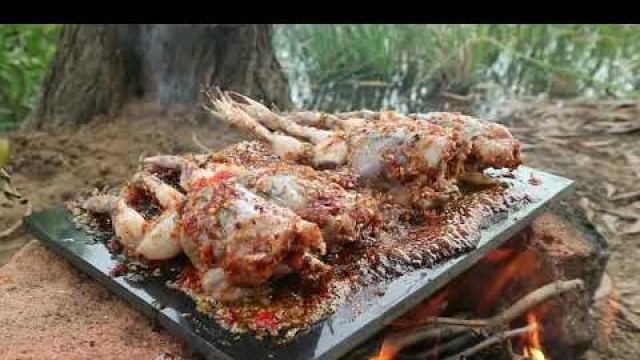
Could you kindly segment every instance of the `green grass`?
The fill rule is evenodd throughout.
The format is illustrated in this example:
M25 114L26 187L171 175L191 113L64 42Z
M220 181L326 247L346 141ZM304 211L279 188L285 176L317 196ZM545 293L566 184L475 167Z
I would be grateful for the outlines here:
M614 93L624 95L634 94L633 82L640 81L640 27L633 25L278 25L275 42L292 80L304 78L312 90L327 83L364 82L373 81L390 85L399 84L405 87L428 87L431 92L444 91L467 93L472 86L481 82L494 82L513 90L518 94L533 94L543 92L574 95Z
M41 83L54 53L60 29L60 25L0 25L0 132L15 129L34 106L36 101Z

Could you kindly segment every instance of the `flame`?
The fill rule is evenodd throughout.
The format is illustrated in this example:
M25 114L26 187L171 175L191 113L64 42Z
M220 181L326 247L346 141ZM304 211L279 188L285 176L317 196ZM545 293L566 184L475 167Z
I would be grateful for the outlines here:
M444 288L424 302L411 310L404 315L392 322L391 326L405 328L423 324L429 317L439 316L446 307L448 298L452 295L452 286Z
M529 334L526 339L526 344L524 348L524 355L528 357L533 360L550 360L544 355L541 344L540 339L540 331L539 333L540 326L535 315L532 313L527 313L527 320L529 325L533 325L533 330Z
M394 359L399 350L399 348L393 344L393 342L388 336L384 341L382 346L378 354L369 358L368 360L390 360Z
M470 270L462 274L422 303L391 323L390 327L401 332L386 334L379 352L367 360L393 360L406 347L401 334L407 329L427 324L431 317L445 316L458 313L471 313L477 318L493 316L502 302L512 303L528 292L546 283L552 278L553 274L545 271L542 255L534 247L521 247L508 244L491 251ZM527 316L528 324L533 324L535 328L523 342L519 342L519 349L532 360L551 360L544 354L541 344L538 319L545 319L549 311L553 309L553 303L547 302L534 307ZM489 281L479 281L479 279L489 279ZM438 346L438 341L435 341L434 346Z
M493 250L486 255L481 261L483 261L493 263L498 263L511 258L514 254L514 250L510 248L499 248Z
M484 293L478 307L481 312L485 312L493 306L506 286L515 279L525 279L531 276L533 268L534 270L539 261L537 253L533 251L524 251L516 254L507 264L501 268ZM498 258L502 259L505 254L496 252L492 259ZM509 255L513 256L513 252Z

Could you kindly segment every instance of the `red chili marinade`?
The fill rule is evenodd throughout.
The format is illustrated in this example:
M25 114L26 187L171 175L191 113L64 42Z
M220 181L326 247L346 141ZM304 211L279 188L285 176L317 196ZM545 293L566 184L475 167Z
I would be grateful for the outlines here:
M281 334L288 338L329 314L365 286L378 284L395 278L415 269L427 267L458 254L474 249L480 237L482 227L492 220L495 215L515 209L528 201L528 197L511 187L496 185L467 191L462 197L454 198L441 209L432 211L425 217L400 206L385 203L380 208L382 226L375 232L358 241L344 245L339 251L330 254L321 260L333 267L333 276L325 287L310 289L302 286L295 275L288 276L258 290L256 296L227 304L218 303L203 294L196 270L190 265L183 268L174 285L195 299L200 311L210 314L223 325L235 331L255 331L258 336ZM225 149L211 156L211 160L245 166L250 170L282 161L270 153L267 146L258 142L244 142ZM358 195L371 195L371 191L355 187L353 174L343 169L318 171L324 178L336 184L351 185L348 190ZM333 214L340 208L335 199L323 199L317 202L318 213ZM233 178L233 173L223 171L195 186L208 187ZM184 214L181 224L186 234L194 233L197 220L193 214ZM211 248L205 247L200 254L205 260L214 257Z

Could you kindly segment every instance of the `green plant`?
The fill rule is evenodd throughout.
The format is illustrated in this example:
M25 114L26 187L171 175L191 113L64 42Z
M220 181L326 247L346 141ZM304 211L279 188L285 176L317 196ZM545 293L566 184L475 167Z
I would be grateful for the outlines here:
M0 131L13 129L19 124L34 106L43 77L55 51L60 25L0 25Z
M521 94L551 92L561 84L575 84L575 92L601 94L613 92L632 96L637 91L632 84L639 81L640 59L640 27L635 25L401 25L281 25L276 28L276 45L293 82L304 76L312 89L327 83L362 82L374 81L386 84L400 84L406 88L428 88L432 91L447 91L465 93L476 83L490 81Z

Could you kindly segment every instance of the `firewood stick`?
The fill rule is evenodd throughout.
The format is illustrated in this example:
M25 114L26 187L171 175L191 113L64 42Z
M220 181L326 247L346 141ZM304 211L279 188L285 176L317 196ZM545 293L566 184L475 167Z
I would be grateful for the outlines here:
M511 322L521 316L533 307L555 296L568 291L579 288L583 288L584 282L579 279L565 281L557 281L546 285L535 290L522 298L499 314L489 319L467 320L451 318L431 318L431 325L440 322L444 324L448 323L454 323L471 328L481 327L486 328L491 332L504 328ZM452 339L435 349L431 349L411 357L417 359L428 359L444 353L458 351L466 346L474 340L475 336L471 333L461 333L460 335ZM413 346L416 343L404 342L405 347Z
M461 325L469 327L483 327L489 324L488 320L484 319L461 319L449 317L429 317L415 325Z
M513 349L512 338L509 338L504 341L505 346L505 350L509 355L511 360L531 360L526 356L515 353Z
M584 288L584 282L578 278L573 280L565 281L557 281L546 285L528 294L499 314L489 319L488 324L489 328L499 327L509 323L521 316L527 311L533 307L553 297L565 292L575 289L580 289Z
M463 325L471 327L481 327L507 323L517 318L529 309L550 298L564 292L583 286L583 282L579 279L568 281L559 281L552 283L540 288L524 297L509 308L492 318L488 319L462 319L447 317L427 317L415 325L429 325L433 324L444 325Z
M410 359L439 359L445 354L454 352L469 346L475 342L477 337L477 333L473 332L467 332L459 335L441 345L415 354L410 357Z
M496 333L492 336L474 346L467 349L455 355L445 358L445 360L456 360L465 359L493 345L497 344L506 340L513 337L522 335L530 332L534 329L536 325L532 324L525 327L515 329Z
M459 334L470 330L468 326L460 325L446 325L442 326L421 328L421 329L417 331L413 330L400 332L391 335L390 343L398 352L407 347L428 340L442 340L450 338Z

